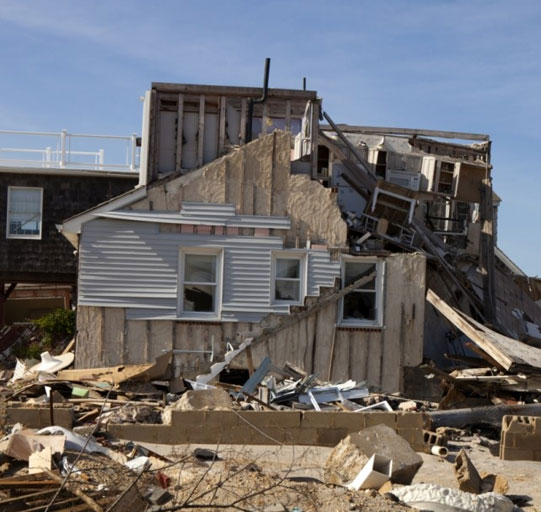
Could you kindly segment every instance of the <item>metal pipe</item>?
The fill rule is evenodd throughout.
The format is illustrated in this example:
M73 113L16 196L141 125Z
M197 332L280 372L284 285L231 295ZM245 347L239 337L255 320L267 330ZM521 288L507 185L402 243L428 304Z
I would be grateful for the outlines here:
M252 139L252 130L253 112L253 108L254 104L260 104L265 102L267 98L270 63L270 58L266 58L265 61L264 79L263 88L263 92L261 97L256 99L249 98L248 103L248 114L246 124L246 134L245 139L248 144Z

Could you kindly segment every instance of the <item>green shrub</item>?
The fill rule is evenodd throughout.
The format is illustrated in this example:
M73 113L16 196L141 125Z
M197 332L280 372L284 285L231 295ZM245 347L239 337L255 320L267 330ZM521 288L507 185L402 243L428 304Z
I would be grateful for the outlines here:
M32 322L39 327L43 335L43 341L44 345L50 348L55 342L73 337L75 330L75 311L66 309L58 309L39 318Z

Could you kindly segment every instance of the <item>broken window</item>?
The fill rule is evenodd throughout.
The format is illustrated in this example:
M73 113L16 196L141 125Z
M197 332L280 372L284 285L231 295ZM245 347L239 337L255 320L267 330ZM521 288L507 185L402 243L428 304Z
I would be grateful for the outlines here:
M8 187L7 238L30 238L41 239L43 188L18 187Z
M219 292L219 254L199 253L183 252L181 256L181 284L180 288L181 292L181 311L183 316L201 316L214 315L218 313Z
M275 256L273 268L274 274L273 302L285 302L293 304L299 304L303 299L303 260L302 256L283 256Z
M381 326L383 317L383 264L374 259L359 258L343 259L342 270L342 279L343 287L347 287L362 278L372 276L370 280L344 296L341 302L341 325L362 326L366 325L375 326Z
M375 172L376 176L380 177L384 179L385 179L387 166L387 151L383 151L379 150L377 155L377 159L375 167Z

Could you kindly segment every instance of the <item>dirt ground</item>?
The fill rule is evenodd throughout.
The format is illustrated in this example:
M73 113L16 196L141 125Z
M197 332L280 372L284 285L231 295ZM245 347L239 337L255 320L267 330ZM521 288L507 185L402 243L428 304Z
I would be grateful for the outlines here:
M193 496L207 492L205 500L213 496L221 502L230 503L249 492L258 492L269 487L273 488L244 503L249 510L275 511L294 510L295 505L302 512L315 511L327 512L347 510L351 511L358 510L379 512L386 510L407 510L381 496L374 497L364 491L353 493L342 488L322 485L310 479L323 480L323 469L331 448L307 446L240 446L226 445L218 447L217 452L222 460L218 462L175 466L164 470L175 484L179 500L186 499L198 481L203 477ZM460 448L464 448L479 471L503 475L509 482L509 494L531 496L531 504L522 508L528 512L541 512L541 463L524 461L502 461L486 447L475 443L470 439L450 442L448 460L422 453L424 463L412 483L435 483L452 488L458 488L452 463ZM178 458L192 453L196 446L216 451L216 445L179 445L175 446L148 444L148 448L167 457ZM208 491L218 487L220 494L217 498L218 490ZM227 485L221 485L223 480L227 481Z

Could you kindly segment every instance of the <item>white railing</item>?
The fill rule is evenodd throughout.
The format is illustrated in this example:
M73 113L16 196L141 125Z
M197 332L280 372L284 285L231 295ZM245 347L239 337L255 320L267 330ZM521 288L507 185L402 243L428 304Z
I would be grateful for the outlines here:
M63 129L60 133L52 132L36 132L5 130L0 130L0 167L30 167L111 171L137 172L139 165L139 152L137 148L137 135L125 136L82 134L72 134Z

